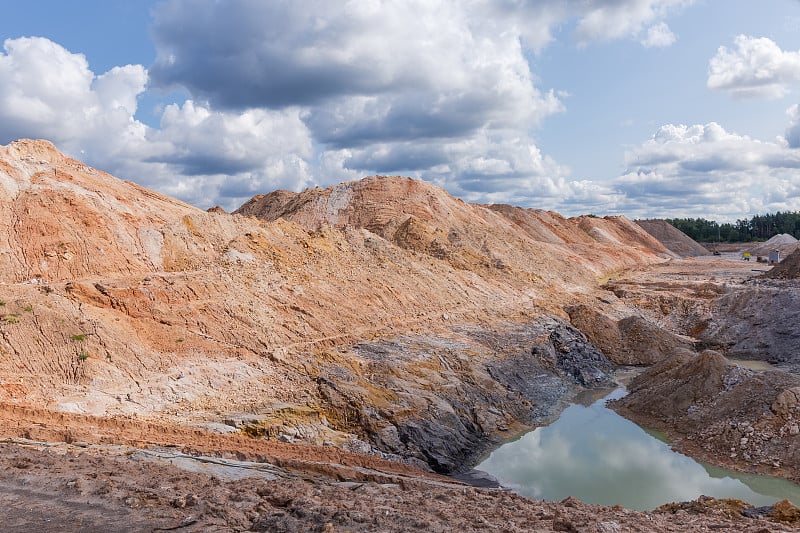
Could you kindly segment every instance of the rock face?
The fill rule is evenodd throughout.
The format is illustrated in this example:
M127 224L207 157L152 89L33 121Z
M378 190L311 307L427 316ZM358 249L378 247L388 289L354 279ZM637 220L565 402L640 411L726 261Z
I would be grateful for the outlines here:
M694 257L698 256L709 255L709 251L690 237L664 220L654 219L648 220L636 220L635 223L641 227L660 242L669 250L678 256L683 257Z
M556 323L550 325L549 342L539 343L533 347L532 353L552 364L562 372L572 377L575 382L586 388L605 388L614 386L614 382L610 375L614 367L602 352L590 343L582 333L574 327Z
M800 354L797 348L800 344L800 288L792 281L753 281L739 290L728 292L716 301L713 310L713 317L698 338L705 346L723 351L730 356L745 359L765 360L776 364L780 363L796 371L800 370Z
M360 341L346 358L323 365L317 384L330 423L355 435L365 443L372 443L381 452L427 464L437 472L447 473L461 470L476 460L491 445L525 427L546 423L555 418L575 385L590 388L613 386L612 365L579 331L557 319L542 317L525 324L489 331L479 327L456 327L448 335L400 336L378 341ZM354 361L357 365L345 366L346 360ZM423 354L435 354L432 360Z
M503 436L551 418L577 389L608 383L609 362L566 322L562 307L594 289L598 279L614 271L662 261L664 248L624 217L565 219L554 213L467 204L428 184L403 178L376 178L298 193L277 192L251 201L239 212L267 214L266 220L201 210L122 181L64 156L44 141L18 141L0 149L0 405L24 403L79 415L136 416L200 428L240 431L258 437L313 444L330 444L402 458L443 472L454 470Z

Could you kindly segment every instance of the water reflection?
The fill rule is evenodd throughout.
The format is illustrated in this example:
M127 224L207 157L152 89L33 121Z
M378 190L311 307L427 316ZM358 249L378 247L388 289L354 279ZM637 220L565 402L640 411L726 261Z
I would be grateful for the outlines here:
M608 505L620 504L629 508L647 510L668 502L693 500L701 495L742 499L758 506L767 505L786 497L800 505L800 487L784 480L762 476L748 476L713 467L706 467L686 456L677 453L633 423L605 407L605 400L624 396L625 391L621 389L587 406L576 404L568 407L552 425L534 430L516 441L504 445L492 453L488 459L476 467L493 475L505 486L525 496L548 500L559 500L571 495L587 502Z

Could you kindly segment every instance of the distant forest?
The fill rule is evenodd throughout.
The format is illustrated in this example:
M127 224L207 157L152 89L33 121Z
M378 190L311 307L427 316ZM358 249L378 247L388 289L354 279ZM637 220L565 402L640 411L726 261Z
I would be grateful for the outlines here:
M715 221L700 218L666 219L667 222L685 233L697 242L742 242L767 240L775 235L786 233L800 239L800 212L778 212L774 214L756 215L749 220L745 219L738 220L734 223L726 223L720 224Z

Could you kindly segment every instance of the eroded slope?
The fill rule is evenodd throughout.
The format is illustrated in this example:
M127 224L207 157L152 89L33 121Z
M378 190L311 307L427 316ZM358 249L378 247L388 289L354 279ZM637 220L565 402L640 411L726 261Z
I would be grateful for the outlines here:
M62 156L46 141L18 141L0 150L3 208L9 216L2 219L3 267L0 289L0 399L79 414L138 417L218 431L244 431L255 437L335 445L401 457L443 471L454 470L501 436L552 417L576 388L608 383L608 362L564 321L563 305L593 292L598 279L618 270L660 261L663 248L624 217L564 219L553 213L469 205L428 184L403 178L376 178L300 193L274 193L280 218L267 221L200 210L121 181ZM542 383L534 388L511 370L517 364ZM536 240L545 230L556 237Z

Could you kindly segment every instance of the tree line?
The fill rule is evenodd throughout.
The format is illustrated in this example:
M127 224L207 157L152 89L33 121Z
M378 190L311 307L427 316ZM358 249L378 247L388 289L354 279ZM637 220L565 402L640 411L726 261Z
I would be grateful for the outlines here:
M733 223L724 223L720 224L715 221L702 218L685 218L665 219L668 223L685 233L697 242L743 242L767 240L775 235L786 233L800 239L800 212L779 212L772 214L756 215L749 219L740 219Z

